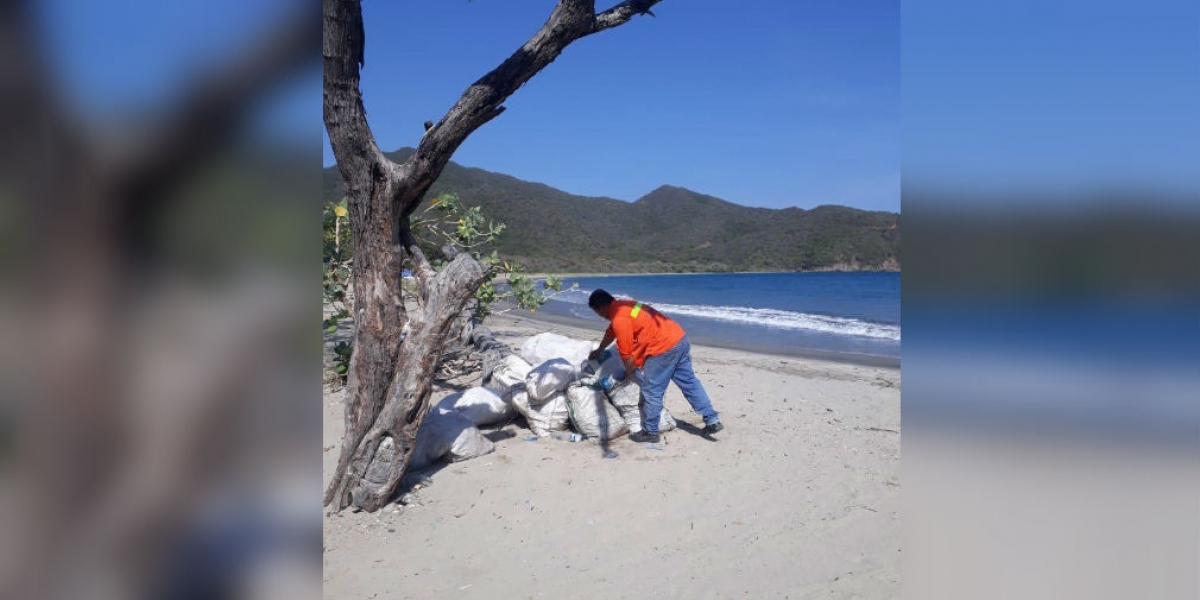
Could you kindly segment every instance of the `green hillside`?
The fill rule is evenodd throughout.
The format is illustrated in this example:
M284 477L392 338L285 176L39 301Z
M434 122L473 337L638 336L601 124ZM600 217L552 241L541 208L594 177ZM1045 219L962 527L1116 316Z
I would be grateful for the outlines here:
M485 214L508 225L496 244L501 255L520 260L533 272L678 272L834 270L900 270L900 230L898 214L826 205L807 210L797 208L773 209L746 207L677 187L662 186L632 203L614 199L576 196L548 186L450 162L429 195L454 192L466 206L481 206ZM340 178L335 167L324 172L325 199L340 199ZM413 150L406 148L388 155L394 160L404 160Z

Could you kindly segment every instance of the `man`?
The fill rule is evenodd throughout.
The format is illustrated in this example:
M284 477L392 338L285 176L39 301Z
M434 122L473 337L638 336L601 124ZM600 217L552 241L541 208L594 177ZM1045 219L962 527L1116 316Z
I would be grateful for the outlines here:
M599 316L611 322L598 347L589 357L596 360L606 347L615 340L626 370L626 381L634 378L635 369L642 368L642 431L629 435L634 442L659 442L659 425L665 392L670 381L674 381L692 407L705 420L705 433L714 434L724 429L703 386L693 371L690 353L690 343L683 329L674 321L647 305L631 300L617 300L605 290L599 289L590 294L588 305Z

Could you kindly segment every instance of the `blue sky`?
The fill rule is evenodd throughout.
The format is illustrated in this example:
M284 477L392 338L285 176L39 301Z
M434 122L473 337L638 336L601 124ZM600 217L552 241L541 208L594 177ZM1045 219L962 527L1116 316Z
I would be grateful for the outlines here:
M996 192L1046 191L1083 192L1120 188L1171 192L1194 206L1198 192L1197 167L1200 163L1200 6L1193 0L1009 0L1002 2L963 2L956 0L914 0L903 3L903 169L905 185L927 184Z
M827 202L897 211L902 166L906 184L934 183L972 190L1084 190L1151 187L1197 198L1200 157L1200 4L1184 0L1013 0L1009 2L908 0L901 11L897 1L801 2L665 0L651 17L580 41L509 100L507 112L472 136L455 156L456 161L547 183L574 193L634 199L662 184L680 185L748 205L808 207ZM35 2L48 36L51 64L77 106L99 114L164 101L217 53L230 56L284 8L311 5L299 0L116 0L87 3L66 0ZM417 143L424 120L439 118L469 83L496 65L543 23L553 0L444 0L401 2L366 0L368 43L364 85L372 126L385 150ZM319 67L265 105L259 126L323 148L323 165L332 163L320 119Z
M575 43L556 61L507 101L507 112L472 135L455 154L454 161L548 184L573 193L633 200L664 184L678 185L746 205L776 207L843 204L872 209L899 211L900 156L899 1L784 2L708 0L666 0L654 9L657 18L646 17ZM403 3L368 0L364 4L367 40L363 87L370 122L380 146L387 151L418 143L424 120L438 120L469 84L498 64L543 24L554 1L448 0ZM334 164L325 142L324 164Z
M102 2L81 2L74 0L44 0L34 3L49 62L59 84L74 107L90 115L143 114L146 108L164 105L176 98L197 76L213 66L242 59L238 53L271 27L281 15L315 6L311 2L299 0L173 0L162 2L143 0L106 0ZM277 91L263 105L253 124L255 133L312 144L314 156L321 136L321 75L318 40L314 39L313 69Z

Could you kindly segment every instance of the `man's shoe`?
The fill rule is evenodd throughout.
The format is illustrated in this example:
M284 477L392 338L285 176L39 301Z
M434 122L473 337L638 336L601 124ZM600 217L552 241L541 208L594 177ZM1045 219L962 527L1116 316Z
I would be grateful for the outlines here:
M715 434L724 430L724 426L720 421L716 421L716 422L706 425L704 429L705 433L710 435Z
M629 439L637 443L660 443L660 435L648 433L644 430L629 434Z

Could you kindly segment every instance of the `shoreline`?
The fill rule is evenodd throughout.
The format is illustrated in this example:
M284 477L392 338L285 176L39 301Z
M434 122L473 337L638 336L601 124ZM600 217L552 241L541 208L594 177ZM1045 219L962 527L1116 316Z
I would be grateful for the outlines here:
M816 273L893 273L900 274L901 270L809 270L805 271L723 271L701 272L639 272L635 273L617 272L557 273L548 273L543 272L527 274L530 278L543 279L549 276L564 278L572 277L579 278L623 277L658 276L696 275L736 275L759 274L793 274Z
M758 345L711 338L703 336L693 336L689 333L689 338L695 346L738 351L769 357L796 358L845 365L870 367L897 371L901 371L901 358L897 357L829 351L812 348ZM531 321L568 327L584 332L594 332L582 339L599 339L603 333L603 329L599 328L599 324L576 318L539 312L533 313L516 309L496 316L527 322Z

